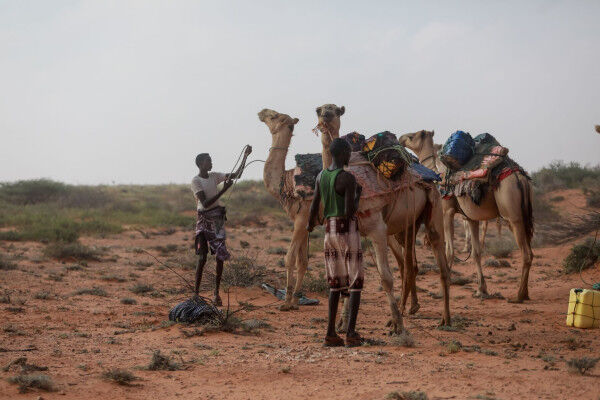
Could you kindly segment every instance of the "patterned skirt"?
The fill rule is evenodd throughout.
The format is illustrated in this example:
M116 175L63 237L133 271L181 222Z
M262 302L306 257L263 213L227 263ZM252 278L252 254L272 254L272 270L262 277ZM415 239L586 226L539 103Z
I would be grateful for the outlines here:
M326 220L326 230L324 242L325 262L328 283L332 291L341 290L358 291L362 290L364 281L363 256L361 245L361 240L356 218L351 219L334 217Z
M205 211L198 211L195 233L195 242L196 254L200 254L202 247L200 241L204 238L209 246L211 253L215 255L218 260L225 261L231 257L226 246L226 233L225 229L226 211L224 207L219 206Z

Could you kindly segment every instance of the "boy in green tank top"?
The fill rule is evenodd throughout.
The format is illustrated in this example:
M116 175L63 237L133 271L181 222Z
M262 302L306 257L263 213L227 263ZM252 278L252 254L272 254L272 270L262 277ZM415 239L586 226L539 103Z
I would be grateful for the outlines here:
M328 325L327 333L324 342L324 346L344 346L344 340L337 335L335 328L336 316L341 292L349 291L349 320L345 343L347 348L362 345L362 339L355 329L364 277L360 235L355 214L358 209L358 205L362 188L358 185L354 176L343 169L349 162L351 151L350 144L343 139L337 138L331 143L330 150L333 160L331 165L321 171L316 179L315 192L311 206L309 221L307 228L310 233L314 228L322 199L324 207L324 215L326 219L326 230L324 242L325 262L328 283L330 287L329 302Z

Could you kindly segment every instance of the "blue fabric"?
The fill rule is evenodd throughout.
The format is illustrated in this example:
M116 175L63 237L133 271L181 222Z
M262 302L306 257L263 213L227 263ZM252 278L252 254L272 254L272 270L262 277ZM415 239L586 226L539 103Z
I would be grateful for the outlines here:
M434 182L441 181L441 178L439 174L421 164L417 162L413 162L409 168L414 171L425 181Z
M469 161L474 153L475 142L469 133L461 131L457 131L451 135L444 145L442 150L441 159L442 162L451 169L455 170L461 167Z

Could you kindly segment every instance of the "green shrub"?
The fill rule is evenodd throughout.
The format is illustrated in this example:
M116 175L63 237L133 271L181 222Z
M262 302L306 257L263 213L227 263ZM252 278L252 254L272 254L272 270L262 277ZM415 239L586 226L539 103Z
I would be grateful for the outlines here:
M149 370L154 370L152 371L161 370L175 371L181 369L181 365L173 360L168 356L162 355L159 349L153 352L152 358L147 368Z
M129 386L134 381L140 379L127 370L116 368L114 368L103 372L102 377L106 380L111 381L120 385Z
M495 240L490 240L486 245L486 251L491 255L497 258L504 258L508 257L515 248L514 242L512 240L502 239Z
M574 273L592 267L600 258L600 242L593 243L595 242L590 238L583 243L573 246L570 252L563 261L563 265L565 273Z
M19 387L19 393L25 393L32 389L37 389L45 391L55 391L56 389L54 384L50 377L46 375L42 374L32 374L28 375L19 375L8 379L10 383L17 384Z
M600 208L600 191L589 191L586 200L587 206L596 208Z
M131 298L123 298L120 300L121 304L128 305L136 305L137 303L137 301L135 299Z
M37 180L26 180L13 183L0 183L0 198L11 204L22 205L35 204L42 203L57 199L59 195L66 193L67 189L67 185L47 179L39 179Z
M406 392L401 393L397 392L392 392L387 394L385 398L387 400L428 400L428 396L424 392L418 391L410 391Z
M13 270L17 268L17 264L9 260L4 256L0 254L0 270Z
M156 291L152 285L144 284L135 284L130 290L134 293L139 295L148 293Z
M103 297L107 297L108 296L107 292L103 289L99 287L94 287L90 289L89 288L81 289L80 289L73 293L75 295L91 295Z
M412 335L406 330L405 330L400 333L400 334L392 336L392 343L397 346L404 347L414 347L415 345L415 341Z
M577 162L565 163L561 161L554 161L547 167L545 167L533 173L532 178L536 186L545 192L559 189L570 188L581 188L583 184L587 183L600 185L600 166L591 167L583 166Z
M592 370L600 359L596 358L584 357L582 358L573 358L567 362L567 366L570 372L577 373L581 375L585 375L587 371Z
M99 260L102 252L97 249L88 247L77 242L71 243L58 242L47 245L43 252L44 255L51 258L62 259L69 259L71 258L79 260Z
M240 257L235 257L230 260L228 265L225 266L222 277L223 282L227 285L231 286L248 287L257 285L261 283L266 274L266 266L258 265L256 259L246 256L238 256Z
M325 278L325 273L321 272L317 275L310 272L307 272L304 278L303 283L303 290L314 293L322 294L323 295L327 295L329 291L329 286Z

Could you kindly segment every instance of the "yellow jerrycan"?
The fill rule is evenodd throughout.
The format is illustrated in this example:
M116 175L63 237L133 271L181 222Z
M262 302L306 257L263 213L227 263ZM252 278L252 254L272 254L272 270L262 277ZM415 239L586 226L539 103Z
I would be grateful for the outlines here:
M567 326L581 328L599 328L600 324L600 291L584 289L571 289L570 294L567 317L566 322Z

